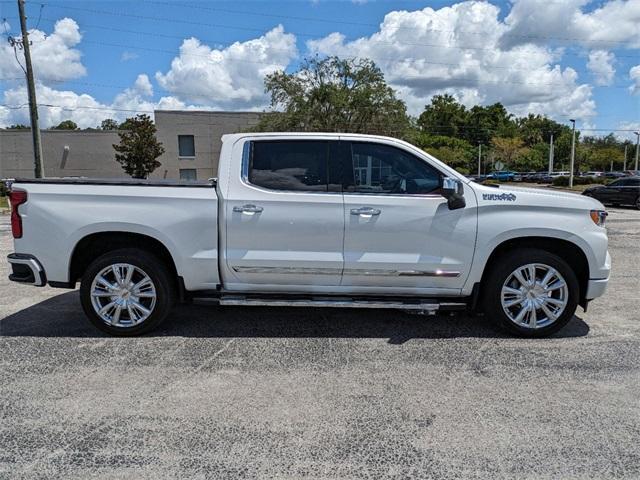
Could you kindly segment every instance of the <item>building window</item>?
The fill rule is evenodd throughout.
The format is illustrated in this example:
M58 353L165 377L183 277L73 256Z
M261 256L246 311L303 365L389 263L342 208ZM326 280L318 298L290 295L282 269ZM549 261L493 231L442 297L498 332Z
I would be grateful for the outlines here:
M194 135L178 135L179 157L195 157L195 152Z
M180 169L179 171L180 179L183 180L193 181L197 180L197 173L196 169Z

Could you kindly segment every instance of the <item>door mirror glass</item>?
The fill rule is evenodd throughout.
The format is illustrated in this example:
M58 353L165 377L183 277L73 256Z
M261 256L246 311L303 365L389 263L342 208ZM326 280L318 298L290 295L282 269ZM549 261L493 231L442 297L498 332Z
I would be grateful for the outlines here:
M448 206L450 210L464 208L466 204L464 197L464 186L460 180L450 177L444 177L442 187L442 196L448 200Z

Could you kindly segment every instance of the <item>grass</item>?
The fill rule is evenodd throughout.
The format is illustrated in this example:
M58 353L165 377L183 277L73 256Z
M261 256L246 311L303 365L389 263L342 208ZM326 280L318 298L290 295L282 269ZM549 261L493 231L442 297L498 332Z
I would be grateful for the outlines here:
M3 196L0 196L0 209L8 209L8 198Z

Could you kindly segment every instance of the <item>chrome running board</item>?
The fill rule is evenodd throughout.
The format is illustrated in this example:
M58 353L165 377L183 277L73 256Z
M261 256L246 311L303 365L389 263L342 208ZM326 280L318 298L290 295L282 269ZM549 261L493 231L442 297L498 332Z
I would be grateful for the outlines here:
M229 306L260 306L283 307L323 307L346 308L379 309L393 309L426 313L433 314L442 309L451 310L466 309L466 303L443 303L432 301L423 301L407 302L392 300L387 301L379 299L365 300L360 299L354 300L342 297L340 298L329 298L325 297L317 298L301 299L293 298L289 299L283 298L265 298L247 297L239 295L222 295L218 301L220 305Z

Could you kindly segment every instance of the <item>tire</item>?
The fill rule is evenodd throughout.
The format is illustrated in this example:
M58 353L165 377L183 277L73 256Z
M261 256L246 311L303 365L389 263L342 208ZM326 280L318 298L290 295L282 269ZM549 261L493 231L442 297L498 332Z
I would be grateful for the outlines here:
M505 254L495 261L487 275L483 291L483 303L485 316L500 328L518 336L530 338L537 338L549 336L564 327L572 318L577 308L579 296L579 286L577 278L573 270L563 259L556 255L543 250L532 248L521 248ZM534 264L535 285L530 283L530 268L518 272L521 278L528 281L523 285L515 274L520 269ZM547 273L551 274L552 269L556 273L548 280L548 287L557 287L548 292L544 290L542 283ZM523 309L528 311L524 313L524 318L518 318ZM562 308L558 304L565 304ZM536 310L532 315L531 310Z
M146 333L157 327L168 315L176 300L176 288L175 281L164 262L145 250L133 248L113 250L101 256L91 263L82 277L80 288L80 300L85 313L93 325L102 331L115 336L134 336ZM131 271L127 285L124 284ZM100 306L105 313L100 314Z
M635 207L636 209L640 210L640 195L636 198Z

